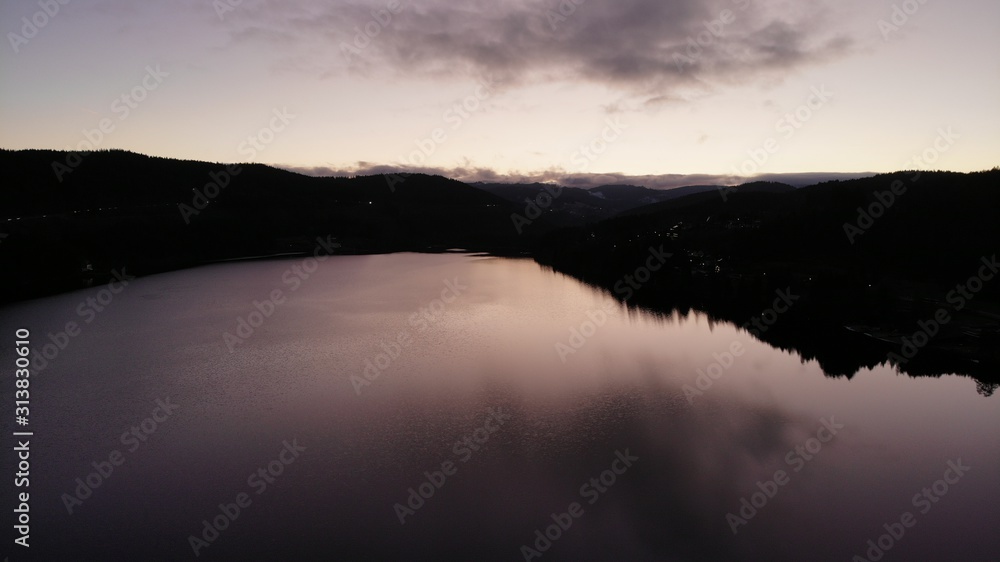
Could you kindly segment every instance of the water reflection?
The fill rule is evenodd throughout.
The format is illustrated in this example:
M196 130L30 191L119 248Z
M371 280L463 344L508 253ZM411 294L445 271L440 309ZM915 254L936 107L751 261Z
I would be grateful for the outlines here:
M53 559L70 554L92 559L192 559L189 538L242 491L253 501L198 557L210 559L368 559L511 560L574 501L585 511L544 554L542 560L844 560L863 552L867 540L911 505L911 496L939 478L947 460L959 458L974 467L891 553L897 558L986 560L996 549L1000 414L994 399L979 396L959 377L909 379L882 365L862 369L852 380L827 378L817 362L764 344L731 324L694 312L657 315L607 304L607 295L524 260L407 255L335 258L319 270L231 355L221 335L280 283L287 261L229 264L139 279L74 340L36 380L39 406L35 522L47 532L32 550ZM120 432L147 417L155 399L168 396L181 407L71 516L60 498L119 442ZM73 293L6 308L3 330L26 324L40 336L63 325L85 293ZM726 518L781 469L789 479L734 535ZM274 460L285 442L295 439L306 449L259 495L247 477ZM395 507L448 461L456 471L401 524ZM638 458L592 505L580 490L625 451ZM352 380L403 331L413 339L358 393ZM736 342L746 350L691 401L683 390ZM845 427L805 462L789 462L831 416ZM574 353L561 358L556 344L569 341L596 309L611 311ZM475 450L455 446L484 426L491 410L511 416ZM447 280L469 287L451 302L435 305ZM435 319L422 329L410 319L423 308Z

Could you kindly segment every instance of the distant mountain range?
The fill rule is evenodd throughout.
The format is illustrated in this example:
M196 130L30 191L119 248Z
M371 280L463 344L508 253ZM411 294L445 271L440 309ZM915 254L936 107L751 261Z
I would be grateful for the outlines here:
M692 194L718 191L722 186L689 186L663 190L630 185L607 185L587 189L563 186L560 193L544 211L548 226L576 226L589 222L610 218L623 212ZM474 183L471 185L522 206L558 186L538 183L530 184L508 184Z
M712 194L712 198L731 191L750 192L775 192L792 191L796 188L788 184L758 181L736 186L708 185L696 185L665 189L654 189L631 185L605 185L592 188L560 187L559 194L544 210L545 225L540 230L558 227L577 226L610 218L624 214L638 214L655 211L656 205L697 194ZM499 196L523 207L554 190L557 186L539 183L527 184L473 183L469 185Z

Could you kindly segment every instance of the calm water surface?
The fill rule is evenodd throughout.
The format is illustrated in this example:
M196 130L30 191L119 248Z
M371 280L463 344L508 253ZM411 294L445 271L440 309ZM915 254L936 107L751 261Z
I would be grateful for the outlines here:
M37 351L70 320L82 325L81 333L31 378L31 545L29 558L21 547L8 546L12 560L196 560L191 537L199 537L198 560L852 560L893 528L902 538L882 537L886 560L995 560L1000 519L1000 397L979 396L972 380L954 376L912 379L886 366L860 372L852 380L827 378L817 364L759 342L730 324L714 324L700 314L661 316L622 308L607 295L528 261L467 256L400 254L332 257L306 278L295 275L301 259L222 264L135 280L98 313L81 315L79 309L99 288L8 306L2 311L3 365L13 366L14 329L28 327ZM283 301L238 344L226 337L277 288ZM219 508L243 499L244 505L232 521ZM2 458L6 475L15 472L13 452ZM3 431L21 430L5 415ZM168 416L155 401L177 405ZM970 470L946 472L958 460ZM896 525L907 511L913 527ZM224 528L205 531L206 519ZM89 476L96 489L80 487Z

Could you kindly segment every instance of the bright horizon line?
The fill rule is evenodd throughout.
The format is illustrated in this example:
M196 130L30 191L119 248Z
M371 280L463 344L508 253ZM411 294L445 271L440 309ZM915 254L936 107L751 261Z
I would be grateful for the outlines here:
M833 180L848 180L906 171L973 173L989 171L999 167L969 170L903 168L885 171L843 172L815 171L797 171L771 172L742 176L728 174L694 173L631 174L623 172L572 172L561 169L553 169L529 172L502 172L486 167L438 167L422 166L404 167L397 164L376 164L362 161L354 166L306 166L284 163L234 160L224 161L148 153L126 148L99 148L97 152L121 151L146 156L181 161L192 161L217 164L257 164L312 177L346 177L412 173L439 176L465 183L526 184L538 183L590 189L611 185L632 185L655 189L666 189L702 185L716 185L729 186L758 181L769 181L786 183L795 187L802 187ZM70 150L50 148L15 148L1 147L5 151L41 151L74 152Z
M803 171L770 172L748 175L697 173L631 174L623 172L573 172L556 168L531 172L500 172L491 168L474 166L464 167L402 166L398 164L377 164L361 161L350 167L306 166L283 163L232 160L226 161L154 154L126 148L114 147L94 150L98 152L122 151L150 157L225 165L257 164L312 177L348 177L393 174L422 174L443 177L464 183L523 184L538 183L588 189L612 185L630 185L663 190L702 185L731 186L760 181L782 182L798 188L829 181L843 181L909 171L957 173L976 173L999 169L1000 164L989 168L966 170L944 169L902 168L884 171L847 172ZM75 152L67 149L39 148L12 148L0 147L1 150Z

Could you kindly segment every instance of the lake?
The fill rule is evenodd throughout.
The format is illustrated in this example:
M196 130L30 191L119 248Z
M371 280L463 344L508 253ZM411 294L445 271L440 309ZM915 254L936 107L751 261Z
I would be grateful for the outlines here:
M30 424L24 428L5 415L4 431L30 431L30 552L10 543L11 559L62 560L876 560L993 560L1000 549L1000 396L977 395L975 380L956 376L910 378L885 365L845 378L828 378L818 364L762 343L732 324L713 322L700 313L666 315L626 308L605 293L527 260L457 254L398 254L234 262L169 273L6 306L2 314L2 365L13 369L15 330L27 327L36 361L30 388ZM16 472L14 451L3 456L5 474ZM11 526L17 503L11 492L6 515ZM13 382L8 378L3 396L13 402Z

